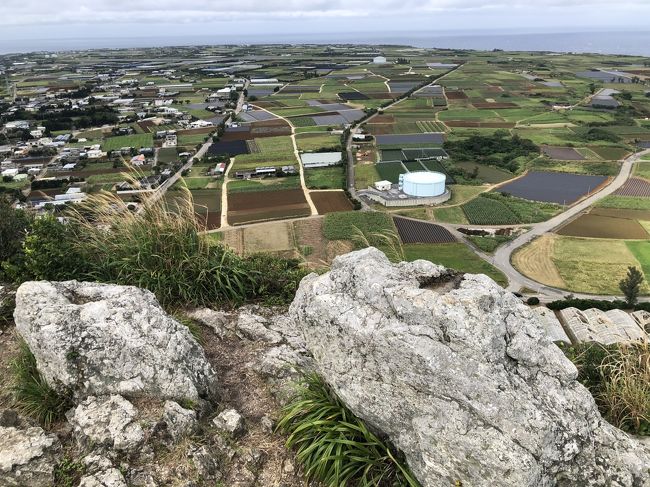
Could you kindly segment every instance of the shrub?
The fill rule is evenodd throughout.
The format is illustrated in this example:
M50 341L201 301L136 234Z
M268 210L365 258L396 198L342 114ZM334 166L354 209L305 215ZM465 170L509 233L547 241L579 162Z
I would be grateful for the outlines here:
M49 428L51 424L63 418L65 411L72 405L68 395L59 393L51 388L37 369L35 358L25 342L21 341L19 355L11 364L13 375L12 393L16 408L22 413L39 421L45 428Z
M361 420L355 417L322 380L316 374L305 377L296 396L283 410L283 416L278 425L278 429L289 434L286 445L297 450L297 459L302 465L309 480L317 480L330 487L337 487L342 485L419 487L420 485L394 449L369 430Z
M14 210L8 200L0 195L0 262L8 260L14 257L20 251L24 237L30 226L31 220L27 214L21 210Z
M532 296L534 297L529 297L526 302L529 305L534 306L539 304L540 302L539 298Z
M35 220L29 233L25 238L24 247L24 255L21 272L21 280L27 279L60 281L72 279L82 279L86 278L88 267L84 251L77 246L78 239L77 228L74 224L64 224L49 215Z

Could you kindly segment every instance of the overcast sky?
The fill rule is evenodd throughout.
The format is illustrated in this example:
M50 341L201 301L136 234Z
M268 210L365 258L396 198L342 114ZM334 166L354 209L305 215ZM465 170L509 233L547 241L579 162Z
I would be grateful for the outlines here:
M494 30L515 29L519 31L540 32L551 30L569 32L590 29L647 30L647 21L650 16L650 0L372 0L366 1L334 0L33 0L0 0L0 39L104 37L129 37L201 35L255 35L325 33L424 31L434 33L451 30Z

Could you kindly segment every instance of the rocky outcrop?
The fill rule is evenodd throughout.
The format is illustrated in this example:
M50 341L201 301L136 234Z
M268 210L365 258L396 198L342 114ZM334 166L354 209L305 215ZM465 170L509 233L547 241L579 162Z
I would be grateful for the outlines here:
M392 265L380 251L370 248L337 258L328 274L307 276L302 282L289 314L301 331L319 372L351 409L375 429L387 435L404 454L423 486L453 485L460 480L463 486L650 486L650 455L647 449L602 419L589 392L576 381L577 369L544 335L533 314L518 299L482 275L456 276L441 267L424 261Z
M133 452L144 442L144 432L141 426L137 423L136 418L138 411L130 402L118 395L99 398L92 396L88 397L74 409L67 413L67 418L73 428L77 441L82 448L99 447L125 452Z
M54 484L54 470L60 459L61 445L55 434L48 434L40 427L0 426L0 487L39 487Z
M39 370L54 389L70 389L78 396L114 394L195 400L216 395L216 375L206 358L203 350L193 338L187 328L166 314L151 292L134 287L69 281L60 283L46 282L27 282L20 287L16 296L17 307L14 316L17 329L35 355Z

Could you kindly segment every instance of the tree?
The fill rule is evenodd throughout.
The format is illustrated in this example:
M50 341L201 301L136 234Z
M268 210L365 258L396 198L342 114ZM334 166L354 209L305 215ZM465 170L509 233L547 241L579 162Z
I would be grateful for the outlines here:
M0 196L0 262L10 259L21 250L24 237L30 226L30 218L24 211L13 209L11 205L5 198Z
M630 266L628 269L626 277L619 282L619 287L621 291L626 297L626 301L629 306L633 306L636 304L638 296L640 292L640 286L644 280L644 276L636 267Z

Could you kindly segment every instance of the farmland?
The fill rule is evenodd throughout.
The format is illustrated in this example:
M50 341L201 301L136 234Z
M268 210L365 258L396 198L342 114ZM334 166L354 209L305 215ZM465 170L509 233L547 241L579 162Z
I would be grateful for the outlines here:
M499 191L530 200L563 204L571 204L586 195L597 190L607 179L602 176L592 176L558 173L530 172L523 177L499 187Z
M350 211L354 208L352 204L343 191L312 191L310 194L313 201L319 214L323 215L328 213Z
M395 217L394 222L399 234L401 240L403 244L422 243L451 243L457 241L455 237L447 230L443 227L430 223L422 222L410 219Z
M309 216L310 210L302 191L297 189L270 191L260 193L255 191L228 193L228 220L230 224L238 224L292 217Z

